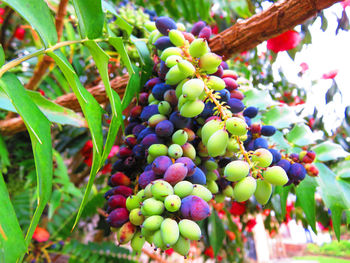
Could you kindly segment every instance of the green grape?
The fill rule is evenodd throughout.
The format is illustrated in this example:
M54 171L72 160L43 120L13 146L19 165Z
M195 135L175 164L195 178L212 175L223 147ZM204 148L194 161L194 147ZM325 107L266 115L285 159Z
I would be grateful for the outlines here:
M172 138L172 142L174 143L182 146L183 145L187 142L188 138L188 136L187 131L186 133L183 129L179 129L181 130L177 130L174 134L173 132Z
M168 196L173 194L174 192L173 188L167 181L163 180L157 180L153 182L152 183L151 190L153 197L157 199L157 200L164 201L164 199Z
M208 52L209 50L209 48L207 42L203 39L197 39L193 40L189 47L189 52L191 56L197 58L202 56Z
M193 186L193 190L191 194L192 195L197 196L201 198L207 202L208 202L212 199L213 195L212 195L211 191L210 191L205 187L199 184L194 184Z
M214 181L218 179L218 178L217 174L213 171L207 171L206 176L207 180L214 180Z
M178 241L173 245L174 252L175 251L181 255L184 256L188 255L190 248L190 241L191 240L183 238L180 234Z
M210 160L210 159L206 161L205 160L204 165L207 170L208 171L212 171L217 169L218 167L217 161L216 163L214 159Z
M163 240L163 241L168 248L176 243L178 239L180 234L179 229L179 227L176 221L172 219L168 218L166 218L161 224L161 236Z
M271 165L273 158L272 154L267 149L261 148L256 150L255 150L252 156L252 161L256 163L257 165L257 166L265 168Z
M141 205L139 204L142 202L142 198L140 196L136 195L133 195L129 196L126 200L126 208L130 211L136 208L140 208Z
M149 93L148 102L149 104L153 102L153 101L157 101L154 97L152 93L150 95Z
M167 247L162 238L161 230L157 230L154 234L153 238L153 242L156 248L160 248L162 250L166 250L167 248Z
M154 32L152 31L156 30L155 22L149 21L145 23L145 28L150 32Z
M178 23L180 22L176 23L177 27L177 31L178 30L183 32L187 30L186 29L183 23Z
M131 211L129 215L129 219L132 224L138 226L142 224L144 220L144 216L142 215L141 210L140 208L136 208L132 210Z
M206 186L209 191L213 194L214 194L218 193L219 189L217 183L213 180L207 180L207 184Z
M153 155L148 155L147 158L147 163L150 164L153 162L156 157L151 156Z
M204 89L204 82L200 79L192 79L183 84L182 93L185 98L194 100L195 99L200 96L200 95Z
M175 92L177 98L178 98L182 95L182 91L183 85L190 79L185 78L187 79L182 80L177 86Z
M185 43L185 39L182 33L178 30L173 29L169 31L169 36L170 40L175 46L180 47L184 45Z
M181 58L182 54L182 50L180 48L176 47L169 47L165 49L162 53L160 57L162 61L163 59L164 63L168 57L174 55L180 56Z
M145 219L142 225L142 230L143 228L149 231L155 231L161 228L160 227L160 226L164 219L162 216L158 215L154 215Z
M201 100L197 100L199 99L192 101L188 101L181 107L180 112L181 115L188 118L192 118L200 114L203 110L205 106L204 102Z
M256 199L261 205L265 205L268 201L272 193L272 188L271 184L264 180L258 179L256 189L254 195Z
M250 177L246 177L239 181L234 187L233 192L235 199L239 202L247 201L254 193L256 189L257 184L255 179L253 177L249 176Z
M207 86L211 89L216 90L214 91L219 91L225 88L226 85L223 79L216 76L210 76L207 81Z
M215 197L215 202L218 203L223 203L225 199L225 195L223 194L216 194Z
M179 196L175 195L170 195L165 198L164 203L166 210L168 210L170 212L175 212L179 210L181 205L181 198Z
M177 159L181 157L182 157L183 153L183 151L180 145L176 144L173 144L169 146L168 151L168 155L172 158Z
M148 125L153 128L155 128L157 124L164 120L167 120L167 117L161 114L156 114L152 116L151 116L148 121Z
M166 84L171 85L175 85L179 83L187 77L179 70L179 69L177 65L176 65L171 68L170 69L167 73L165 79Z
M238 181L242 179L248 175L250 170L250 167L248 163L244 161L240 160L235 160L226 165L225 169L224 170L224 175L228 181L235 182L233 181Z
M136 195L139 199L140 197L141 202L145 200L146 198L144 189L141 189Z
M177 65L178 62L182 60L182 57L181 57L177 55L172 55L168 57L167 58L165 62L166 66L169 68L173 67L173 66Z
M206 71L210 74L215 73L216 70L222 61L221 57L213 53L210 52L205 54L200 57L199 64L200 68Z
M180 60L182 61L179 61L177 65L178 65L180 71L187 77L192 77L195 73L196 69L195 68L191 62L184 60Z
M217 131L221 129L221 121L217 120L218 119L214 119L212 120L211 120L205 124L204 125L201 130L201 135L202 141L204 145L207 145L209 138Z
M151 183L147 185L144 190L145 199L151 198L152 196L151 188L152 184Z
M143 247L145 242L145 237L142 236L140 231L138 231L133 237L130 244L134 252L139 253L141 253Z
M143 203L141 209L142 214L146 216L157 215L159 215L163 213L164 211L164 206L163 202L157 200L152 197L153 198L146 199Z
M157 156L167 155L168 149L168 147L166 145L162 144L152 144L148 149L148 153L153 157L159 157Z
M117 239L120 245L121 244L125 244L129 242L133 237L136 231L136 226L135 226L130 222L126 222L126 223L122 225L122 226L117 232Z
M196 241L200 240L201 236L201 230L197 223L191 220L186 219L182 219L178 224L180 233L182 237L187 238L187 239Z
M268 182L274 185L281 186L285 185L288 181L289 180L287 175L285 171L282 167L278 166L274 166L266 169L263 174L264 179Z
M227 146L227 150L233 153L238 153L240 150L239 144L238 144L237 140L233 138L229 138L229 141Z
M171 113L172 109L172 108L169 102L165 101L161 101L158 105L158 110L160 114L165 115L169 115Z
M227 118L225 125L226 123L226 128L232 135L237 136L241 136L246 134L248 130L248 126L244 120L240 118L236 117L232 117L228 119Z
M214 157L216 157L225 154L226 149L228 142L229 136L228 138L228 133L224 130L220 129L210 136L210 137L207 144L207 148L209 156Z
M142 227L141 229L141 233L144 238L145 236L146 241L151 245L153 244L153 239L155 231L151 231L146 229L147 228ZM160 224L159 227L160 229Z
M233 191L233 187L230 185L229 185L223 190L223 194L227 197L231 197L232 198L234 196Z
M183 157L187 157L193 160L195 160L196 156L196 150L192 144L187 142L186 144L185 142L185 144L181 146L183 151Z
M181 198L183 198L189 195L190 195L193 190L193 184L191 182L187 181L180 181L182 182L178 182L174 187L174 193Z

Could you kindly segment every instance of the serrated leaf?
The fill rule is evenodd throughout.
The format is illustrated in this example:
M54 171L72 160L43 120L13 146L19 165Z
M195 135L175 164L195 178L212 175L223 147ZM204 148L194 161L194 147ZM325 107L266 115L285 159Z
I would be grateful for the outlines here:
M28 246L30 242L35 229L40 219L42 213L46 205L50 198L52 189L52 177L53 173L52 156L52 146L50 130L50 123L47 119L31 99L26 92L25 89L13 73L5 73L0 80L0 85L11 99L17 111L23 119L31 138L36 170L38 186L38 203L25 238L26 245Z
M122 29L126 32L129 37L132 33L133 27L128 23L121 17L119 15L116 11L114 6L113 6L109 3L107 1L103 0L102 3L103 9L107 10L109 12L115 16L116 16L116 21L113 23L115 23Z
M344 150L339 144L334 143L330 141L326 141L322 143L315 146L311 148L316 154L316 159L320 161L326 161L335 160L339 158L343 158L349 156L349 153L345 151Z
M117 51L121 57L122 60L124 64L127 68L129 75L133 74L135 73L132 67L132 66L131 62L124 45L123 40L121 37L110 37L108 41Z
M101 0L73 0L74 7L77 15L79 24L80 32L82 38L94 39L98 38L102 36L103 27L104 23L104 14L102 10L102 5Z
M274 193L279 195L280 199L281 215L283 220L285 218L286 214L286 204L289 192L292 187L292 185L288 185L290 186L284 186L286 187L280 186L276 186L274 190Z
M307 220L309 224L312 228L315 233L317 233L316 226L316 215L315 217L316 212L315 205L316 207L315 199L315 195L317 183L316 183L315 179L309 176L305 176L307 177L303 180L301 182L296 188L296 195L300 205L302 208L305 214Z
M258 107L256 108L262 109L266 109L266 108L275 104L276 104L272 99L268 91L266 90L251 89L245 92L244 93L245 97L243 100L244 105L248 107L251 106Z
M321 195L323 200L325 204L331 211L331 215L333 224L333 228L337 238L340 239L340 226L342 214L343 210L349 210L349 202L348 204L343 200L349 200L350 194L350 188L345 189L344 184L341 188L335 174L325 165L322 163L317 162L315 164L319 171L319 175L316 179L321 191Z
M270 125L274 126L278 129L286 128L290 126L291 124L304 121L303 120L303 119L297 116L292 108L291 108L287 106L275 106L265 111L267 112L263 113L262 120L265 125Z
M2 175L0 170L0 204L1 202L0 210L0 214L4 216L0 216L0 260L3 262L16 262L18 258L26 252L26 247L21 229L19 225L18 221L7 190L5 182Z
M298 146L305 146L311 144L315 142L313 133L312 132L308 125L302 124L296 124L289 132L286 136L287 140L292 143Z
M216 211L214 209L209 217L208 232L210 244L213 248L213 249L215 256L217 255L221 248L222 247L225 236L225 230L222 221L218 216Z
M57 34L56 29L54 24L54 20L46 3L42 0L4 0L4 2L10 6L24 18L38 33L42 40L45 47L51 46L57 43Z
M78 127L85 127L87 126L86 122L84 118L73 111L73 110L66 108L51 101L42 96L39 92L29 90L25 90L35 104L37 105L42 112L50 121L65 125L70 125ZM13 112L17 112L10 99L6 94L3 89L0 88L0 108Z

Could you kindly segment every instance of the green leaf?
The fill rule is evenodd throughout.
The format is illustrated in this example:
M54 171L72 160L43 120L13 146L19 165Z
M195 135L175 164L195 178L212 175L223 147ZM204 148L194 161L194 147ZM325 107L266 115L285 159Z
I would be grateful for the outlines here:
M269 90L264 90L252 89L245 92L244 93L245 97L243 100L244 103L247 107L252 106L257 107L260 109L265 109L270 106L274 105L275 103L272 99L268 91Z
M10 6L24 18L38 33L42 40L45 47L51 46L57 43L57 34L56 29L54 24L54 20L47 5L44 0L4 0L4 2Z
M5 63L5 54L2 46L0 43L0 67L4 65Z
M123 110L128 107L134 96L139 93L140 87L140 80L139 69L136 67L134 67L135 74L131 75L122 100L122 110Z
M0 202L1 204L0 209L0 214L3 216L0 216L0 252L2 262L14 262L23 255L26 251L26 247L21 229L18 222L15 212L10 200L9 194L7 190L5 182L0 171Z
M77 114L72 110L59 105L49 100L44 97L38 92L27 90L25 90L35 104L37 105L42 112L50 121L65 125L70 125L78 127L86 127L86 122L84 118ZM17 112L10 99L4 91L4 90L0 88L0 108L13 112Z
M280 198L281 212L282 219L284 219L286 214L286 205L288 194L290 190L292 187L292 185L288 185L290 186L284 186L286 187L280 186L276 186L274 190L275 194L278 194Z
M54 52L47 53L55 60L57 64L60 68L68 81L77 97L78 100L87 121L91 134L93 145L93 160L88 183L85 191L84 196L77 215L73 228L75 227L78 222L84 208L88 200L91 189L95 178L97 173L100 168L100 164L102 152L103 145L102 124L102 110L99 104L94 98L81 84L78 77L74 71L72 67L64 56L59 50Z
M225 236L225 231L222 220L218 217L217 213L214 209L209 217L209 221L208 230L210 244L213 248L213 249L215 256L217 255L223 244L223 243Z
M10 164L9 155L8 150L7 150L5 142L3 138L0 133L0 172L7 173L7 168Z
M262 120L263 121L265 125L270 125L274 126L278 129L286 128L290 126L291 124L304 121L303 120L303 119L297 116L292 108L291 108L287 106L275 106L265 111L267 112L263 113Z
M298 146L305 146L311 144L315 142L314 136L311 130L308 125L302 124L296 124L289 132L286 136L287 140L292 143Z
M121 37L110 37L108 41L117 51L121 57L122 60L124 64L127 68L129 75L131 75L135 73L132 67L132 66L131 62L124 45L123 40Z
M36 169L38 186L38 203L25 238L26 244L28 247L35 229L40 219L42 213L46 205L50 198L52 189L52 176L53 172L52 157L52 145L50 131L50 123L40 110L30 98L22 85L15 75L9 73L5 73L0 80L0 85L11 99L13 103L24 122L30 135L33 150Z
M336 176L327 166L322 163L316 162L315 164L319 171L319 175L316 179L321 191L321 195L323 200L325 204L331 211L331 215L333 224L333 229L339 241L340 237L340 226L342 214L343 210L349 210L350 206L349 203L350 191L349 187L345 187L344 182L349 186L345 181L341 180L337 180ZM343 181L341 182L342 186L339 185L339 181Z
M276 145L278 149L282 150L282 149L287 151L288 153L291 148L291 147L288 142L284 137L282 132L277 130L273 136L269 137L268 138L269 141L273 143L272 144Z
M334 143L330 141L325 141L311 148L316 154L316 159L320 161L326 161L335 160L339 158L343 158L348 156L350 154L344 150L339 144Z
M310 225L315 233L317 233L316 226L316 218L315 214L316 212L315 205L316 207L315 200L315 193L317 184L314 178L309 176L305 176L307 177L303 180L301 182L296 188L296 195L300 205L302 208L305 214L307 220Z
M344 161L340 162L337 162L336 166L331 168L333 169L333 171L337 176L338 177L344 180L349 180L350 178L350 161Z
M232 8L239 16L243 18L247 18L251 16L253 16L252 15L249 10L249 7L246 0L237 0L235 1L231 1L230 3Z
M78 18L80 29L80 33L83 38L87 37L89 39L94 39L98 38L102 36L103 27L104 23L104 14L102 10L102 5L101 0L73 0L75 10Z
M87 41L86 45L93 57L96 65L99 71L106 90L107 95L108 95L112 110L112 120L110 124L106 144L101 160L101 166L103 165L113 145L120 126L123 125L123 120L121 104L120 97L111 87L108 74L108 62L110 57L102 50L96 42L92 41Z
M115 16L116 16L116 21L113 23L116 23L120 28L126 32L129 37L132 33L133 27L122 18L119 15L116 11L114 6L113 6L109 3L107 1L103 0L102 3L103 9L107 10L109 12Z

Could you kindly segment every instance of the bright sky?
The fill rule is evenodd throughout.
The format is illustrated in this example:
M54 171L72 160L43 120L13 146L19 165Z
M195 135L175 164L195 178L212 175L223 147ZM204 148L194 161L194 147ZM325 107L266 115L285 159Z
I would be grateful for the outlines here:
M313 25L309 27L312 37L312 44L303 46L302 51L296 54L295 61L291 60L286 52L280 52L273 66L276 70L281 67L288 80L293 83L297 84L298 87L306 89L308 92L307 107L305 111L305 115L312 114L314 105L317 105L319 112L326 116L324 120L328 131L337 126L339 126L344 116L344 109L346 105L350 105L350 32L340 30L336 36L335 31L337 27L337 16L340 17L343 10L341 4L336 4L324 11L328 22L328 29L324 32L320 29L322 21L318 18ZM320 78L323 74L335 69L339 70L338 74L335 79L343 96L335 96L333 101L325 106L325 94L332 84L332 80L324 80ZM297 74L300 70L300 63L305 62L309 65L309 69L301 79ZM350 6L346 10L348 16L350 16ZM262 49L266 49L266 41L263 45ZM312 86L311 81L317 82Z

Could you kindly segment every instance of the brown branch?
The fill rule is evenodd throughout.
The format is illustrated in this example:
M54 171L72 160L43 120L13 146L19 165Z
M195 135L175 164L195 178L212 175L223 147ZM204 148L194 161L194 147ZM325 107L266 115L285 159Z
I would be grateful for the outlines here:
M22 131L25 131L26 129L21 117L11 118L13 119L4 120L0 120L0 133L3 135L12 135ZM54 101L56 103L67 108L69 108L77 112L81 112L81 109L77 99L74 93L70 93L59 97ZM129 79L128 74L123 76L114 78L111 82L111 87L118 93L120 97L122 97ZM87 89L95 98L101 104L107 101L105 89L102 83L92 88Z
M319 11L332 5L341 0L307 0L303 1L297 0L287 0L285 1L276 3L268 9L245 20L237 23L214 37L210 41L209 45L212 51L223 56L226 60L234 54L253 48L264 41L295 27L296 25L300 24L309 18L315 16ZM10 135L26 129L20 117L13 119L0 121L0 132L4 135ZM81 111L79 104L74 94L70 93L57 98L55 102L61 105L77 111ZM122 96L128 81L128 75L116 78L111 81L112 88L116 90L120 96ZM105 103L108 99L102 84L87 90L97 99L98 103Z
M40 61L35 70L33 75L26 85L26 88L31 90L35 89L40 82L45 73L53 61L53 59L48 56L44 56L42 60ZM62 35L64 22L64 18L66 14L66 9L68 2L68 0L61 0L59 4L58 10L56 16L55 22L57 34L58 41L59 41Z
M314 16L321 10L329 7L340 0L307 0L303 1L297 0L285 0L287 1L278 2L274 4L268 9L245 20L239 22L212 38L209 45L212 52L222 55L226 61L228 59L233 55L253 48L264 41L280 34L288 30L292 29L306 20Z

